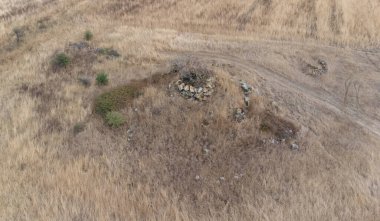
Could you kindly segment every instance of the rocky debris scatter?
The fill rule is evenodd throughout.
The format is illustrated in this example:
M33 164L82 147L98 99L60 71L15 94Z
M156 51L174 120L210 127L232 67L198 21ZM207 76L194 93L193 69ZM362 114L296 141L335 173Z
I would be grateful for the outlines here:
M310 65L312 64L307 64L307 68L309 69L307 73L309 75L315 77L325 74L328 72L328 66L326 61L319 59L318 62L318 66Z
M252 86L250 85L246 82L241 80L240 83L242 89L244 94L244 102L247 107L249 106L250 99L249 96L251 94L252 90Z
M234 112L234 119L238 122L240 122L244 120L245 118L245 113L243 109L241 108L236 108Z
M127 132L128 136L127 139L128 141L132 141L134 131L130 128L130 130L129 128Z
M279 141L276 139L271 139L270 142L272 144L279 144Z
M240 81L241 88L242 88L245 95L249 95L250 94L252 90L252 86L250 85L244 81Z
M242 80L240 82L241 89L243 90L243 99L245 106L246 107L240 108L235 108L233 113L233 117L237 122L241 122L245 119L246 115L246 110L250 103L250 97L249 97L252 92L253 87L246 82Z
M185 98L198 100L200 101L204 101L214 93L215 89L215 79L211 77L206 80L204 85L202 85L194 86L198 84L194 84L192 79L187 78L179 80L175 83L176 86L181 95L185 97Z
M250 103L250 97L249 97L252 92L253 87L246 82L242 80L240 82L241 89L243 90L243 95L244 95L243 99L245 106L246 107L240 108L236 108L234 111L233 115L234 119L238 122L240 122L244 120L246 116L246 110Z

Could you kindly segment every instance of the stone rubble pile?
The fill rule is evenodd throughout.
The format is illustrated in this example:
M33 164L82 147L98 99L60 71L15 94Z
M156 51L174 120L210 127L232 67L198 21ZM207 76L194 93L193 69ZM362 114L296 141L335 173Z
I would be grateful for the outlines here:
M237 122L240 122L244 120L245 118L245 113L243 109L241 108L236 108L234 112L234 117Z
M233 116L236 121L239 122L243 121L245 119L246 115L245 111L248 106L249 106L250 98L251 97L249 97L252 92L252 86L247 83L246 82L241 80L240 83L241 89L243 90L244 100L245 107L243 108L237 108L234 110L234 114Z
M247 107L249 106L250 99L249 96L251 94L252 90L252 86L247 83L243 81L240 81L240 84L244 94L244 102Z
M327 73L328 71L328 66L326 61L322 60L318 60L318 65L319 63L318 67L316 66L310 65L310 64L308 65L311 70L312 71L308 74L314 77L316 77Z
M206 81L205 85L196 87L190 84L187 84L181 80L178 80L175 84L177 88L181 95L185 97L185 98L198 100L200 101L204 101L208 98L214 93L215 89L215 79L211 77L206 80Z

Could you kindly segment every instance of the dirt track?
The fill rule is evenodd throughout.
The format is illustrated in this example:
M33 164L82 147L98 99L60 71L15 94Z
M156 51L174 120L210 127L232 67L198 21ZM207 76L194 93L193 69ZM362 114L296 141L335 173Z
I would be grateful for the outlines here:
M331 111L332 111L338 115L347 117L348 119L366 129L370 132L380 137L380 121L377 119L367 115L367 114L349 107L345 106L336 98L325 92L293 81L280 74L268 69L262 65L242 58L226 54L217 53L202 51L197 52L186 52L185 55L195 57L201 59L206 62L216 62L231 65L249 74L255 74L270 82L272 85L281 87L284 90L294 92L294 93L304 97L305 102L311 102L315 105L319 105L326 108Z

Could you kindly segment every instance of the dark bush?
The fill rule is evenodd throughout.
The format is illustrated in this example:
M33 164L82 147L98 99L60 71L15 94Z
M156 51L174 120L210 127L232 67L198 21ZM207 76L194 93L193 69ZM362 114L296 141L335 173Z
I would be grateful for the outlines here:
M96 78L97 84L100 85L107 85L109 81L108 79L108 75L104 72L102 72L98 74Z
M64 53L59 53L55 58L54 62L56 66L61 67L63 68L68 66L70 62L70 58Z
M85 32L84 37L85 40L88 41L92 40L93 36L93 33L92 32L88 30L88 31Z

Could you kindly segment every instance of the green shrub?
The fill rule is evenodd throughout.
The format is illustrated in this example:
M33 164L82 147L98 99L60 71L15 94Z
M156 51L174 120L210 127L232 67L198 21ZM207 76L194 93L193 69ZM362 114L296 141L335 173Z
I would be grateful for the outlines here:
M124 86L121 86L114 89L108 92L102 94L96 98L95 103L95 112L103 116L105 116L108 112L117 111L125 107L127 104L129 102L134 98L138 97L141 93L139 87L134 85L128 85Z
M102 72L98 74L96 78L97 84L100 85L107 85L109 81L108 79L108 75L104 72Z
M56 57L54 62L55 64L56 65L60 67L66 67L68 66L70 62L70 58L64 53L58 53Z
M85 32L84 37L85 40L88 41L92 40L93 36L93 33L92 32L88 30L88 31Z
M109 111L106 115L106 121L108 125L115 128L119 127L125 123L125 119L121 113L114 111L110 112Z
M74 133L75 135L80 133L84 131L85 129L85 124L83 123L78 123L76 124L75 124L73 129L74 131Z

